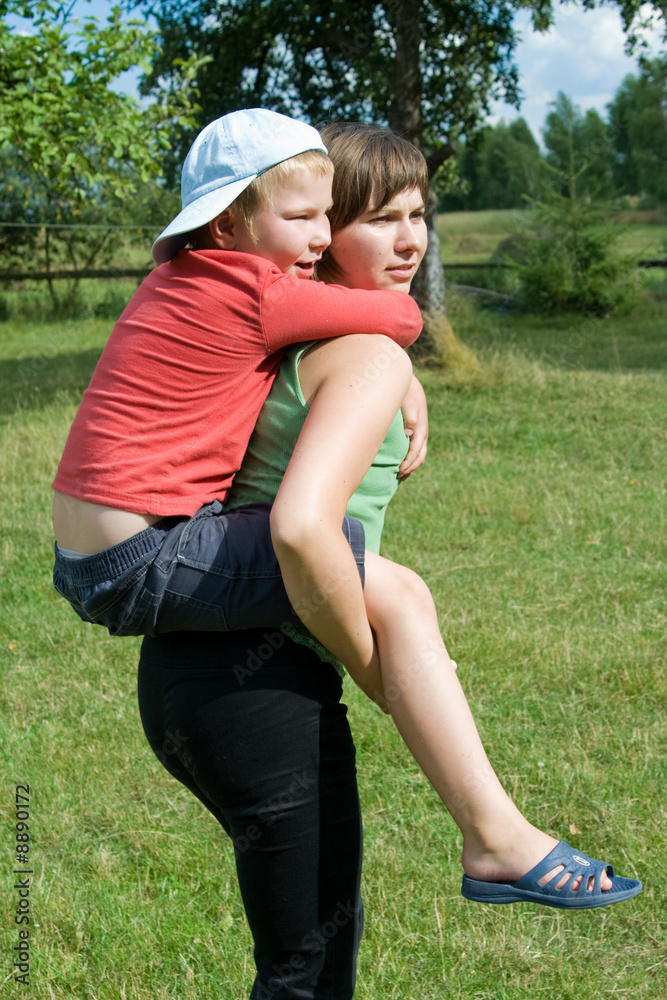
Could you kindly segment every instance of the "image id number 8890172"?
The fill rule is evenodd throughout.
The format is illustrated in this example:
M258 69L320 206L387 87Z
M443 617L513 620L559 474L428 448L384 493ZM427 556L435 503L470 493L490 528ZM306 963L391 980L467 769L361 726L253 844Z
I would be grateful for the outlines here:
M15 878L14 889L17 894L17 904L13 921L19 928L18 934L19 938L18 943L13 946L15 980L26 985L29 983L30 961L30 887L33 871L30 865L30 785L15 785L16 820L15 827L15 853L16 861L14 871Z

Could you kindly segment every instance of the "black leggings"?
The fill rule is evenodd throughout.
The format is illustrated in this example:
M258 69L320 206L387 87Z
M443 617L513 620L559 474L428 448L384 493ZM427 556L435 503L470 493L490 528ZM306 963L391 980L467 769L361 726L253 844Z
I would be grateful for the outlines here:
M341 695L341 680L334 668L281 633L264 629L221 634L184 632L144 639L139 667L139 706L146 737L161 763L209 809L233 841L240 890L253 938L257 973L250 1000L348 1000L353 996L357 954L363 919L360 895L362 832L353 743Z

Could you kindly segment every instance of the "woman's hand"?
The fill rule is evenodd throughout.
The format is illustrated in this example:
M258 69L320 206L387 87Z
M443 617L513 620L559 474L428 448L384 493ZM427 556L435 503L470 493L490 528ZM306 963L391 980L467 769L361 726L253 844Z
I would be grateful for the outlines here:
M420 382L414 375L401 407L406 435L410 437L409 449L406 457L399 467L399 477L401 481L406 479L417 469L424 464L427 449L428 429L428 417L426 397Z

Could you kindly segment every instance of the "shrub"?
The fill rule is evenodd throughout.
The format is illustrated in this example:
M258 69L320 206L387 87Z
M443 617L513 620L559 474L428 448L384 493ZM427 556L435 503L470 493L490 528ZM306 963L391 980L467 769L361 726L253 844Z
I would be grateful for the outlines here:
M599 315L630 311L639 301L640 279L634 259L621 254L617 248L617 234L607 230L583 229L574 225L565 215L560 223L552 220L549 225L526 241L526 260L517 265L520 283L519 299L528 310L543 314L555 314L565 312L588 313Z
M554 184L544 201L532 201L531 220L535 230L522 234L519 253L507 255L517 268L519 279L519 300L528 310L543 314L571 312L599 315L629 311L638 303L641 283L635 259L621 252L618 245L620 234L602 221L600 212L577 196L576 186L577 174L572 171L568 177L567 194L562 194Z

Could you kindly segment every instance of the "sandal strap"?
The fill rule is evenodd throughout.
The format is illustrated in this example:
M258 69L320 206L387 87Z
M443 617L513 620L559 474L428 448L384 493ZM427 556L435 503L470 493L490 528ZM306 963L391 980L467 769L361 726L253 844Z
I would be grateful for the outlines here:
M594 896L602 893L601 884L602 875L605 871L613 878L614 870L612 866L575 850L566 841L561 841L543 860L520 879L513 884L515 888L528 890L537 888L536 883L551 870L562 865L562 869L539 889L544 890L556 886L566 874L570 877L558 892L564 895L569 892L584 892ZM576 890L572 889L573 884L578 877L582 877L580 885ZM588 890L589 879L594 876L595 880L593 890Z

